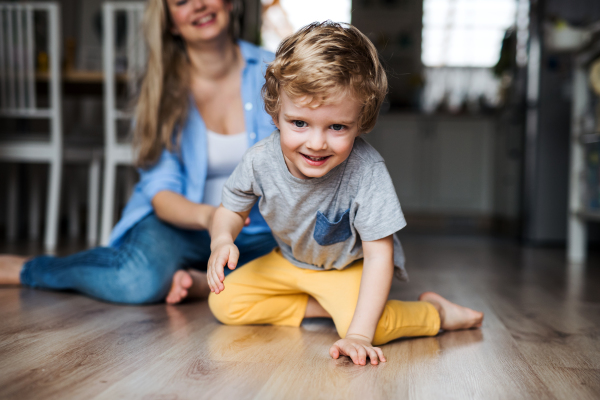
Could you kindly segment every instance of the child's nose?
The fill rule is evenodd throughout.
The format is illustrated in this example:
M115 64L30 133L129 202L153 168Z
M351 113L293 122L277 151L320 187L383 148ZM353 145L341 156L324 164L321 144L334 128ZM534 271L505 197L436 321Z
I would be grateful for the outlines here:
M307 142L307 147L314 150L323 150L327 148L327 143L325 133L319 130L314 130L309 137L308 141Z

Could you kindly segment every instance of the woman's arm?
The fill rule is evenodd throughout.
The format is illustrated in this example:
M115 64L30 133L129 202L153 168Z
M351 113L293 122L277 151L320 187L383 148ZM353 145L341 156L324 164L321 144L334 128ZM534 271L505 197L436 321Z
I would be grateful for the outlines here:
M173 225L184 229L205 230L209 228L215 208L209 205L194 203L184 197L185 183L184 167L180 158L175 154L163 148L161 156L157 163L149 169L140 169L140 181L137 188L149 199L158 218Z
M210 205L194 203L186 198L182 195L168 190L162 190L153 197L151 203L158 218L180 228L198 230L208 230L211 224L216 208Z
M364 260L362 276L357 304L353 318L345 338L338 341L331 347L330 352L333 358L338 358L340 354L350 356L356 364L365 365L367 355L371 360L371 364L377 364L379 360L386 361L381 350L371 345L375 334L376 328L386 303L392 283L394 266L393 259L393 237L391 235L382 239L369 242L363 242Z

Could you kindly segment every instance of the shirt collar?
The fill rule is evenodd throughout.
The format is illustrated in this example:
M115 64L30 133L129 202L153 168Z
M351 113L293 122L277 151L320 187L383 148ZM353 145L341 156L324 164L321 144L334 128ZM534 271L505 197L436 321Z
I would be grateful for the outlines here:
M260 58L260 48L257 47L243 40L238 40L238 44L240 48L243 57L246 62L255 64L259 62Z

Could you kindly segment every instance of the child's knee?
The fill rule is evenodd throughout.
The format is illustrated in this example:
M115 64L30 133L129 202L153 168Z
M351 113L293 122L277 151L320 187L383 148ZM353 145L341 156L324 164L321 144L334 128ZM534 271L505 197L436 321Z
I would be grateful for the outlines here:
M243 314L243 310L240 310L239 303L237 308L235 305L236 303L233 296L226 290L218 294L210 293L208 300L210 310L218 321L227 325L239 325L244 323L240 318Z
M215 318L224 324L230 324L231 317L228 312L228 302L226 298L227 296L224 291L219 294L210 293L208 300L209 307L211 311Z

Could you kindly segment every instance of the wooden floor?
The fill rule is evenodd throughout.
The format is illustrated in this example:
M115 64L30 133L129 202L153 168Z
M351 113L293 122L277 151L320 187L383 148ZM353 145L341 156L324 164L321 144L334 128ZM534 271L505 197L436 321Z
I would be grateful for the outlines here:
M424 290L435 290L452 300L486 312L483 329L442 333L436 337L400 340L382 347L389 361L378 366L354 366L347 358L332 360L327 351L337 336L330 320L311 320L299 328L257 326L229 327L220 324L212 317L205 301L177 306L156 305L139 307L108 305L76 294L14 288L0 288L0 398L27 399L205 399L382 399L399 398L422 399L554 399L600 399L600 259L596 253L586 267L567 267L562 249L522 249L511 243L487 239L414 236L403 238L411 281L407 284L395 283L390 297L411 300Z

